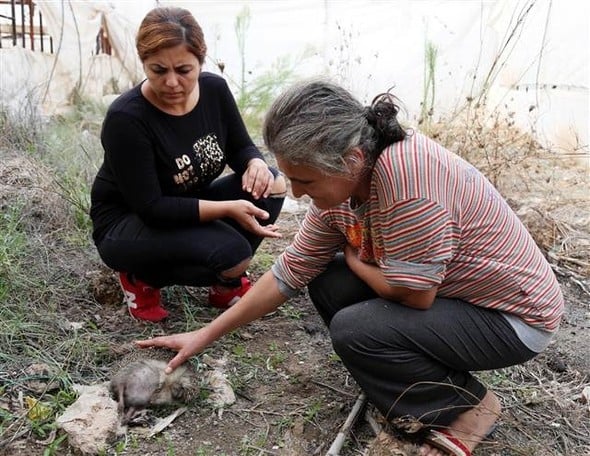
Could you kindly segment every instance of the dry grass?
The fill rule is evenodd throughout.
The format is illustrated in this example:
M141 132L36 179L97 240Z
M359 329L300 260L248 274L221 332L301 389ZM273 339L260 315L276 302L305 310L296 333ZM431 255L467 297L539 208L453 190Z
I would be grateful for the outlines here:
M526 132L516 126L510 114L504 114L497 111L488 114L485 106L467 102L465 106L455 114L430 124L426 133L446 147L464 158L483 172L508 201L519 216L539 246L563 273L570 274L574 279L581 280L590 276L590 214L588 210L590 182L589 164L590 156L587 149L575 157L562 155L540 144L534 137L534 131Z

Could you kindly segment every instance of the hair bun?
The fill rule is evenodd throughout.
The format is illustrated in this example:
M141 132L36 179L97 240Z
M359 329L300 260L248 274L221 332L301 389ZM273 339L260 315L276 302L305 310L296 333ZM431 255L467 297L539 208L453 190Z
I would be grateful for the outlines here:
M378 117L379 115L372 106L365 106L363 110L363 114L366 119L371 126L376 127L378 122Z

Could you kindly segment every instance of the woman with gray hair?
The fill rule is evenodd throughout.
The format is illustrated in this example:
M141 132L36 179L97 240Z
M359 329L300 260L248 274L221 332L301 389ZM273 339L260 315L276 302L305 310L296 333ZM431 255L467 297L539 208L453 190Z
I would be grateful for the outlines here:
M274 265L236 305L199 330L137 342L141 347L162 346L178 351L167 367L170 371L228 332L270 312L307 285L311 299L329 330L335 351L370 400L391 424L406 431L422 429L421 455L469 455L493 428L501 409L499 398L472 375L472 371L495 369L528 361L546 348L559 325L564 305L560 287L547 261L524 226L490 182L470 164L422 134L406 131L398 122L396 101L389 93L378 96L369 107L363 107L347 90L326 81L311 81L294 86L278 97L268 112L264 127L264 142L275 155L280 169L290 180L294 196L308 195L313 201L293 242L277 259Z

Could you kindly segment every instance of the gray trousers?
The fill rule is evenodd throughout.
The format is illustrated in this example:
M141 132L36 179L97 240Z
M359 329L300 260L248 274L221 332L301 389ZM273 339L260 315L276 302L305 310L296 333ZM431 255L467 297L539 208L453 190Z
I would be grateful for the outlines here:
M419 420L424 425L445 426L451 423L458 415L479 403L486 393L486 387L472 376L471 371L495 369L521 363L537 355L522 343L511 326L500 312L479 307L457 299L437 298L429 310L417 310L380 298L347 267L343 255L339 255L326 270L309 284L308 289L310 297L329 330L334 348L345 366L370 400L388 420L398 424L401 419Z

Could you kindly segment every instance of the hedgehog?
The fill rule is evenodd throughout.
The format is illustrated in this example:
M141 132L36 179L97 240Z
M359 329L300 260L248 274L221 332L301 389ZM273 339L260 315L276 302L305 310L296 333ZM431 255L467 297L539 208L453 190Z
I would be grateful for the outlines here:
M118 365L122 366L112 373L110 384L110 390L117 401L122 424L126 424L142 411L150 406L168 404L176 402L188 403L199 394L199 384L195 374L185 365L178 367L170 374L165 373L167 362L160 359L155 359L149 356L151 352L147 350L135 350L125 356Z

